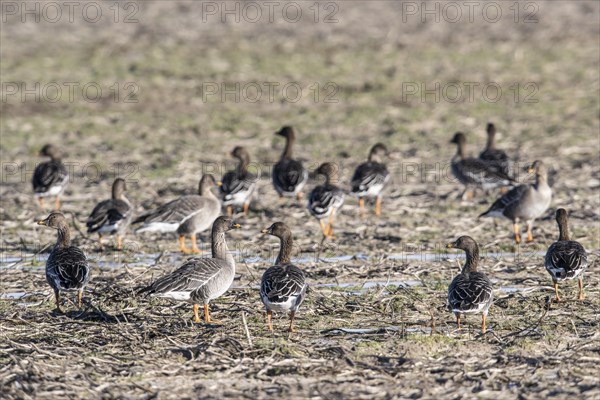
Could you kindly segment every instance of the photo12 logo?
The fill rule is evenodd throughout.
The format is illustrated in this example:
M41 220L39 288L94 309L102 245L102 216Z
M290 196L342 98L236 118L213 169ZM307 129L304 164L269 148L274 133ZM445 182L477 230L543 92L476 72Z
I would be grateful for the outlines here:
M241 23L271 23L282 21L289 23L309 22L314 23L339 23L337 16L339 9L339 3L330 1L326 2L266 1L203 1L201 4L202 22Z
M288 103L297 103L304 100L316 103L339 103L337 96L339 89L338 85L333 82L328 82L324 84L317 82L304 86L297 82L202 82L199 88L200 95L203 103L223 103L230 102L239 103L243 102L254 103L260 102L265 103L283 102Z
M1 87L1 98L2 103L19 103L34 102L38 103L43 102L51 103L62 102L73 103L79 101L83 101L89 103L95 103L103 99L109 99L116 103L137 103L140 89L136 82L128 82L122 83L116 82L109 86L104 87L96 82L50 82L46 83L38 82L27 83L23 82L2 82Z
M496 103L500 101L504 98L515 103L538 103L537 95L539 91L539 87L537 83L533 82L527 82L523 83L517 82L502 85L495 82L402 82L401 89L402 102L438 103L442 102L455 103L470 103L483 101L489 103Z
M487 23L496 23L504 19L510 19L515 23L538 23L539 4L535 2L484 1L406 1L402 3L402 22L405 23L412 21L423 23L432 22L438 23L442 22L449 23L473 23L479 21L483 21Z
M2 23L12 22L29 23L73 23L83 21L87 23L111 22L112 23L138 23L139 4L135 2L105 2L87 1L83 2L75 1L64 1L60 2L50 1L1 1Z

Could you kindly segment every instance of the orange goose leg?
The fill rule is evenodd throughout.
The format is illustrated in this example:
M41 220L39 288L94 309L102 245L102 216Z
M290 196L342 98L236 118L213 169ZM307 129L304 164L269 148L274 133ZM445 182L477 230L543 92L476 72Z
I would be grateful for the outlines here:
M359 198L359 212L361 217L364 218L365 214L364 216L365 206L365 202L364 198Z
M579 278L579 292L578 299L579 301L583 301L584 300L583 285L583 278L581 275Z
M193 306L194 318L194 322L196 323L200 323L201 321L198 314L199 308L198 304L194 304Z
M185 237L184 235L180 235L179 238L179 250L184 253L187 254L191 253L190 249L187 248L185 242Z
M322 232L325 237L329 236L328 235L328 228L325 224L324 219L320 219L319 221Z
M191 235L192 246L191 253L200 253L201 251L197 246L196 238L196 234L195 233Z
M273 331L272 322L272 312L273 311L269 310L267 312L267 326L269 331Z
M332 211L332 212L330 215L327 227L327 235L329 239L333 239L334 237L333 228L333 224L335 215L335 211Z
M533 237L531 229L531 223L528 222L527 225L527 242L533 242Z
M515 239L515 241L518 245L521 241L519 233L519 228L517 223L515 223L513 224Z
M220 321L211 319L209 313L209 308L208 304L204 304L204 308L205 322L207 323L218 324L222 324L222 322Z

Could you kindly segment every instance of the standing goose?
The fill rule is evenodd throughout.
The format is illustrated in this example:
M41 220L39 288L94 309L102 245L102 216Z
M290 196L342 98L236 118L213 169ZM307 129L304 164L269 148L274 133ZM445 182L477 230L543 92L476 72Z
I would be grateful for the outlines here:
M479 158L488 164L491 169L504 175L509 176L509 160L507 154L502 150L495 148L495 141L496 129L493 123L487 123L487 143L484 151L480 153Z
M282 222L277 222L260 232L280 238L280 250L274 266L267 269L262 277L260 291L261 299L266 308L268 328L272 332L272 312L286 312L290 311L290 323L288 331L295 332L293 325L296 312L304 299L307 287L305 280L304 272L299 268L291 263L291 255L293 247L293 241L292 234L288 226Z
M209 302L223 295L229 288L233 282L235 271L235 264L233 256L229 252L225 238L225 233L233 229L239 229L240 225L228 218L221 216L214 221L211 238L212 258L204 258L192 257L176 270L160 278L147 287L140 290L138 294L146 293L153 297L162 297L182 301L186 301L193 304L194 322L201 323L198 312L199 303L204 305L204 322L209 323L221 323L211 319L209 313Z
M529 173L536 172L536 180L534 184L524 184L514 188L494 202L490 208L478 217L504 217L511 220L513 224L515 239L517 244L521 242L518 224L521 220L526 221L527 227L527 242L533 241L531 229L533 221L545 212L551 203L552 191L547 182L547 169L542 161L536 160L529 168Z
M288 126L284 126L275 134L286 138L286 145L279 161L274 166L272 174L272 178L274 186L280 197L291 197L295 196L299 201L302 197L302 190L308 179L308 172L299 161L293 159L292 149L295 138L295 133L292 127Z
M545 267L551 276L553 281L557 301L560 301L558 290L558 281L579 278L579 291L578 300L584 300L583 289L583 274L588 265L587 256L585 249L579 242L570 240L569 235L567 213L565 209L559 208L556 213L556 218L559 228L559 237L557 242L555 242L549 247L545 256Z
M83 291L89 280L90 276L90 270L87 258L82 250L75 246L71 246L69 226L63 214L56 212L52 212L46 219L38 221L37 224L49 227L57 230L57 241L46 262L46 280L54 291L57 311L61 311L60 306L60 291L68 291L77 290L77 298L78 306L81 307L82 301Z
M364 209L364 197L376 197L376 205L375 212L378 217L381 213L381 209L382 191L389 179L389 173L386 166L382 161L382 157L388 155L388 151L385 145L381 143L377 143L371 149L368 156L368 160L357 167L351 181L351 194L359 198L359 208L362 213Z
M102 249L102 234L117 234L117 249L122 250L122 237L133 216L133 211L130 203L124 194L127 189L125 181L118 177L113 183L112 188L112 198L102 201L95 206L86 223L88 233L98 232L100 246Z
M461 199L466 200L472 198L472 189L478 187L487 190L503 186L510 185L514 180L503 173L493 169L485 162L476 158L465 157L466 138L464 133L458 132L454 136L451 142L457 144L457 152L451 161L451 167L453 174L459 182L466 186Z
M34 171L32 182L34 193L38 199L40 207L44 208L44 197L55 196L55 210L60 209L60 197L68 183L69 179L67 170L61 160L62 156L60 150L55 146L51 144L47 144L40 150L39 155L50 157L50 160L39 164Z
M482 313L482 332L486 333L486 320L489 309L493 302L492 284L485 274L477 271L479 264L479 246L470 236L461 236L454 242L447 244L447 248L454 248L464 250L466 254L466 261L460 274L455 277L451 283L448 290L448 302L449 308L456 316L458 329L460 329L460 320L462 314L469 314Z
M179 249L184 253L199 253L200 251L197 246L196 241L196 234L209 228L214 220L219 216L221 209L221 205L217 197L211 192L211 188L217 185L212 175L207 174L202 177L199 184L199 195L184 195L142 215L133 221L133 224L144 223L135 233L148 232L176 232L179 236ZM185 235L191 236L192 246L191 250L185 246Z
M248 168L250 161L250 156L245 148L238 146L233 149L231 156L237 159L239 163L235 171L228 172L223 176L220 188L220 192L223 200L223 204L227 207L227 215L230 216L233 214L233 206L242 206L245 215L247 216L251 199L256 186L257 179L255 175L248 172Z
M319 220L324 237L333 238L333 223L336 211L344 204L344 192L335 185L338 179L338 175L337 166L331 163L324 163L314 172L318 175L323 175L326 179L325 183L314 188L310 194L308 204L308 208L312 215ZM327 225L323 222L329 217Z

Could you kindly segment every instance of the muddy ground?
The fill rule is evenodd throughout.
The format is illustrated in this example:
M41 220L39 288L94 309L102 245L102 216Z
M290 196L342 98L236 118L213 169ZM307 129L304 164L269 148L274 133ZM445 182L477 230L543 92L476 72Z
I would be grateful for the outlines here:
M457 398L472 399L600 398L600 335L599 90L600 8L596 2L526 2L518 4L494 2L503 12L498 22L492 9L475 8L472 22L464 5L459 20L446 3L430 3L435 13L423 19L421 2L327 2L316 4L297 1L303 17L275 8L272 23L268 22L268 5L258 2L264 16L256 23L247 3L154 2L121 4L120 9L94 2L103 14L95 23L93 10L74 9L72 23L65 8L60 19L40 2L39 22L17 8L2 8L2 141L0 327L0 398L303 398L326 399ZM85 219L97 201L109 196L111 181L118 175L128 180L129 195L138 212L195 189L203 171L220 174L234 165L227 153L236 145L248 146L261 180L249 217L236 216L243 228L228 235L229 247L235 251L238 275L231 291L210 306L222 326L194 324L190 305L137 297L134 290L180 265L175 236L127 234L124 251L99 251L96 238L85 233ZM311 170L324 160L337 162L341 171L340 185L347 188L353 168L365 158L371 144L381 140L393 150L388 162L393 178L384 197L383 217L359 218L356 199L349 197L335 225L335 240L322 242L318 224L300 203L277 199L268 175L284 144L272 132L287 123L299 131L295 153ZM530 181L522 167L538 158L549 164L554 194L551 208L534 225L535 243L514 246L509 221L476 220L498 193L478 193L473 201L460 201L461 188L447 172L454 149L448 142L455 131L466 132L471 155L483 147L487 121L497 124L499 145L511 155L520 181ZM29 184L39 148L48 141L62 146L72 177L62 207L72 223L73 239L92 259L92 277L81 311L67 295L64 314L57 314L42 269L55 234L33 224L50 211L37 208ZM288 335L286 316L277 316L274 334L266 331L257 289L261 274L276 258L278 244L258 231L279 219L291 225L296 239L295 262L305 270L311 289L297 319L298 332ZM462 253L445 250L444 244L466 233L482 246L483 268L496 286L487 335L480 334L478 317L468 317L460 333L445 306L447 285L460 269ZM554 303L551 281L543 266L543 254L559 234L552 215L558 206L569 209L572 235L588 249L590 265L585 277L586 300L577 302L576 281L560 286L565 302ZM237 4L241 13L221 23L222 11ZM256 100L256 83L264 90ZM270 100L266 87L275 88Z

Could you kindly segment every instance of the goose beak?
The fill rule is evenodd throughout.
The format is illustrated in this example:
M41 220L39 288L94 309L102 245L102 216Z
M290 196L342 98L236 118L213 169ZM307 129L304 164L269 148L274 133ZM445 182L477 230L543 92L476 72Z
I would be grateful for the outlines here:
M534 166L529 166L528 169L528 173L531 174L535 172L535 168L532 167Z
M446 248L454 248L455 246L455 244L453 243L448 243L446 246Z
M46 220L39 220L38 222L37 220L37 225L41 225L46 226Z
M264 228L266 229L262 229L260 232L264 234L268 234L270 233L268 228Z
M240 229L241 227L241 225L237 223L236 223L232 225L232 228L235 229Z
M216 184L219 188L220 187L223 185L222 181L217 181Z

